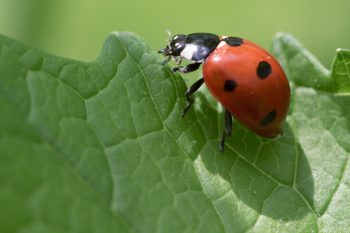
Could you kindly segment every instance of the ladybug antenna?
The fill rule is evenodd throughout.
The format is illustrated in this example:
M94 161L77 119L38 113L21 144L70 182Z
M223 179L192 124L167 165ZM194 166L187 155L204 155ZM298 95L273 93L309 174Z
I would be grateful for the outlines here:
M172 38L172 37L171 33L169 29L167 29L166 32L168 36L167 42L168 42L166 47L162 49L161 49L157 52L162 54L167 57L166 58L161 64L164 65L168 63L172 58L171 54L169 53L170 51L169 52L170 45Z
M168 41L168 45L170 43L172 39L172 35L169 29L167 29L166 32L168 36L167 43Z

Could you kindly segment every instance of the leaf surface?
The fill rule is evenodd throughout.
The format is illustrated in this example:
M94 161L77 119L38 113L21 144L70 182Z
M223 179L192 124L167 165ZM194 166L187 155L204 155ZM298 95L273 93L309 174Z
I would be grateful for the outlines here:
M131 33L112 33L107 39L100 55L94 62L81 62L53 56L27 47L11 39L0 37L0 202L0 232L248 232L346 232L350 225L349 183L350 173L348 162L350 147L349 125L350 55L349 50L338 50L331 71L326 70L311 54L289 35L280 33L273 41L272 50L284 67L293 87L291 109L284 127L285 135L278 139L270 140L259 138L235 122L233 136L227 141L225 153L218 152L218 143L223 125L222 113L205 89L197 95L195 106L183 120L179 114L185 104L184 93L186 86L180 75L172 75L168 66L162 67L158 56L141 38Z

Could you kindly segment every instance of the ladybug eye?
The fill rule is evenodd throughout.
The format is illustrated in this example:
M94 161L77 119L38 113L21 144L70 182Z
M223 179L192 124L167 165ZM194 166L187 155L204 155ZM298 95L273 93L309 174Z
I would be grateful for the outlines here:
M175 47L179 47L180 45L180 43L176 42L175 45Z

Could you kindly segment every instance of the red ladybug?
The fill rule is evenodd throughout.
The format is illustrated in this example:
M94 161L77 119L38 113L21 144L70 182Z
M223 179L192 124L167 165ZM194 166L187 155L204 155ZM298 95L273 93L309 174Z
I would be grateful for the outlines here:
M188 103L182 112L182 117L186 114L194 101L190 96L198 90L201 85L205 82L213 96L222 104L225 109L225 129L219 145L220 150L223 151L224 147L225 137L231 135L232 131L232 118L231 114L243 125L263 137L272 138L282 133L282 124L287 115L290 101L290 89L287 77L277 60L268 52L254 43L244 39L236 37L219 36L214 34L206 33L195 33L186 35L179 34L172 37L167 46L158 52L167 57L163 64L167 63L173 57L179 66L183 57L194 62L184 67L180 66L173 68L173 72L180 71L178 72L187 73L196 70L203 64L203 77L186 90L185 95Z

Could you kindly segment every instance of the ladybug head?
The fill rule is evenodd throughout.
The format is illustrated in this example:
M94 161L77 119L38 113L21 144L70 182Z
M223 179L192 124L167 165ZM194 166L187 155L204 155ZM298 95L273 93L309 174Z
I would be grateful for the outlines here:
M169 41L168 45L164 48L159 50L158 53L160 53L164 55L165 56L180 56L180 54L182 51L186 46L186 35L180 34L173 36Z

